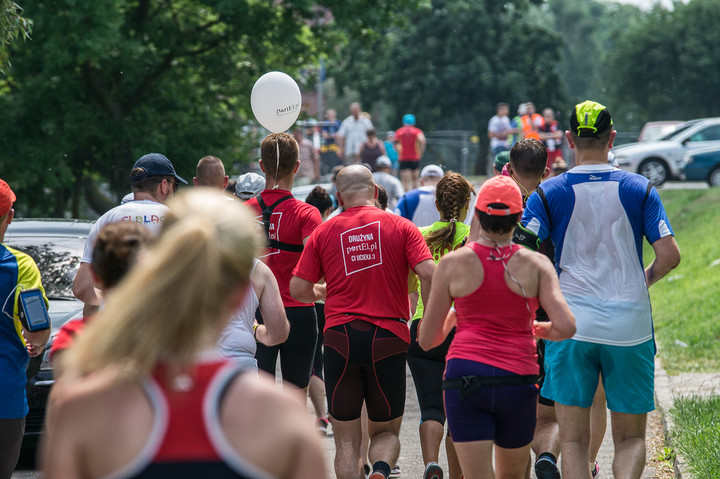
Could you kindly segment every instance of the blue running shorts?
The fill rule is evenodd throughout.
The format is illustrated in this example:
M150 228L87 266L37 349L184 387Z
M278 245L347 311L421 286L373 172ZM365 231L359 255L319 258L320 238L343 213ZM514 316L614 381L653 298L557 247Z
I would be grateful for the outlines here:
M615 412L634 414L643 414L654 410L654 363L655 345L653 340L634 346L615 346L571 340L557 342L547 341L545 347L545 367L546 375L541 394L547 398L567 406L591 407L597 387L598 377L601 375L607 398L608 409Z

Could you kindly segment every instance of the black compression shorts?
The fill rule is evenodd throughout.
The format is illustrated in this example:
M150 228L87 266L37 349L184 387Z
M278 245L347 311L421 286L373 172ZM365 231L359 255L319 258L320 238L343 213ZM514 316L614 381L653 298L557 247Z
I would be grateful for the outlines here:
M286 315L290 325L290 331L287 339L284 343L274 346L268 346L258 343L255 357L258 363L258 368L274 376L275 375L278 352L280 355L282 379L301 388L308 386L313 362L318 334L316 313L314 305L306 307L297 307L285 308ZM255 315L262 324L262 318L259 311Z
M324 381L323 370L323 333L325 325L324 303L315 303L315 306L318 323L318 339L315 352L312 369L312 375L316 376L320 379Z
M409 169L412 170L419 170L420 161L418 160L400 160L399 163L399 170Z
M428 351L424 351L417 342L417 330L419 321L413 321L410 328L411 340L408 352L407 361L413 378L421 412L421 421L433 420L444 425L446 419L444 410L442 385L445 366L445 357L454 336L454 329L441 345Z
M404 411L406 387L405 378L405 367L408 344L392 333L366 321L356 320L349 323L330 328L324 334L324 360L326 393L330 416L343 422L360 418L363 400L366 404L369 419L376 422L385 422L402 416Z

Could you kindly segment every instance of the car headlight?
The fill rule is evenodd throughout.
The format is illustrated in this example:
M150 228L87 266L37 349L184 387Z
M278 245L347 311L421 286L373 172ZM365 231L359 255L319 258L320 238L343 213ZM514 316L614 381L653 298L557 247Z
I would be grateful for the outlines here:
M694 158L691 154L686 154L681 160L679 165L682 169L683 168L693 162Z
M615 158L619 166L625 166L630 165L630 162L629 157L626 156L621 154L616 154Z
M52 371L53 369L52 364L50 360L50 347L48 344L48 346L44 351L42 356L42 360L40 366L40 371Z

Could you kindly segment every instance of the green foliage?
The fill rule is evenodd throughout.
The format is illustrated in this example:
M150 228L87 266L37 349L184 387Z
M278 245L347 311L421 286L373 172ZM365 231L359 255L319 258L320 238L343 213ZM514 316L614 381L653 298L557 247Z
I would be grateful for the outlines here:
M192 178L197 160L208 153L220 156L229 167L255 159L256 135L246 134L253 119L248 100L253 83L263 72L280 69L298 78L301 67L315 63L319 55L335 55L333 48L351 34L359 40L369 37L380 17L392 16L392 5L373 0L367 13L354 2L326 1L324 9L311 0L279 2L252 0L119 0L95 2L75 0L39 0L27 6L27 15L35 20L34 41L16 45L13 75L0 86L0 109L4 114L4 127L0 133L3 150L0 161L3 177L17 189L22 214L63 216L69 208L72 216L79 216L83 195L97 213L105 210L129 190L128 175L133 162L144 153L155 151L167 154L182 177ZM109 192L114 199L103 201L97 186ZM412 0L394 2L402 6Z
M399 26L389 25L370 50L350 44L344 51L343 60L334 75L340 87L348 87L358 92L367 107L380 102L390 105L392 126L399 124L402 114L412 112L418 119L418 125L425 129L458 129L482 131L484 139L488 120L494 113L496 102L505 101L513 104L533 100L539 107L550 106L558 107L565 103L561 81L555 68L561 39L547 28L533 22L529 8L533 2L515 1L433 0L405 13L407 21Z
M659 352L667 373L720 371L720 324L717 320L717 312L720 308L720 284L717 279L720 272L720 252L717 242L708 239L717 238L720 233L720 211L713 206L720 203L720 188L704 190L668 190L660 193L682 254L681 264L668 276L650 288L656 336L660 346ZM654 258L651 247L646 245L644 255L646 265Z
M717 477L720 466L720 396L714 395L707 398L692 396L675 401L671 414L674 420L674 427L671 433L671 438L675 446L682 454L692 472L694 477L703 478Z
M0 0L0 74L7 74L7 69L11 66L9 58L8 46L12 44L19 36L26 40L30 38L33 24L32 20L22 17L22 7L12 0Z
M692 0L686 3L675 1L671 11L657 6L636 25L626 31L618 38L617 47L609 57L607 65L612 67L616 81L609 85L615 102L624 105L630 114L642 122L649 120L674 119L678 120L720 115L720 98L712 94L720 83L720 72L717 67L720 62L720 50L714 47L720 42L720 32L717 28L720 17L720 0Z

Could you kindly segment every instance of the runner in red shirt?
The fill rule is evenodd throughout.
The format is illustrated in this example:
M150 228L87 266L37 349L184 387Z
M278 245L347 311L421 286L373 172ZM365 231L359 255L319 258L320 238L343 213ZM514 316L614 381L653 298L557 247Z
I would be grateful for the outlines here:
M420 160L424 152L426 145L426 139L423 131L415 126L415 116L411 114L407 114L403 116L403 126L395 132L395 142L399 152L399 166L401 181L405 191L411 191L419 186L419 170Z
M290 327L288 339L282 344L275 346L258 345L256 356L259 368L271 374L275 374L278 352L281 357L281 368L283 380L302 388L308 387L317 338L317 319L313 301L301 302L292 298L289 292L289 284L293 269L300 258L303 247L310 235L322 221L319 211L314 207L294 198L291 192L294 176L299 166L297 143L292 136L285 133L270 134L262 141L260 166L266 177L266 188L258 197L248 200L245 204L258 213L257 220L263 224L269 239L269 247L262 259L271 269L277 280Z
M338 477L355 477L359 475L361 432L360 418L363 401L367 405L370 441L369 458L373 466L372 479L387 478L399 455L400 445L398 436L405 404L405 363L410 338L407 323L410 313L407 289L409 268L413 269L420 279L424 298L428 294L435 265L420 232L409 220L383 211L374 206L377 190L370 171L359 164L342 169L337 178L338 197L345 211L322 225L313 233L293 274L290 287L291 294L300 301L320 300L324 293L314 284L324 277L326 282L325 371L327 397L336 440L335 470Z

